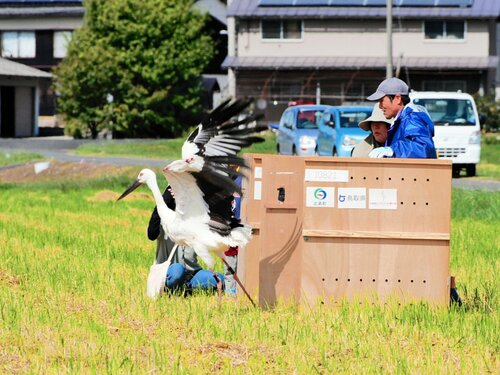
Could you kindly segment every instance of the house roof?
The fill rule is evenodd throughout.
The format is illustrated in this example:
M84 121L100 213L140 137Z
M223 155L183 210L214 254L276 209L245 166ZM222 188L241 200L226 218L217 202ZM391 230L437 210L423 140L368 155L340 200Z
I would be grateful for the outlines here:
M4 18L11 16L29 17L30 16L77 16L82 17L84 13L83 1L79 0L0 0L0 17Z
M263 6L259 0L233 0L228 10L228 17L251 18L381 18L386 19L386 10L385 6L313 6L309 5L303 6L296 5L290 6ZM474 0L471 7L433 6L393 6L393 17L408 18L468 18L466 19L479 18L498 19L500 16L500 1L496 0ZM300 4L313 4L315 1L301 1Z
M4 76L13 77L18 77L41 78L51 78L52 74L23 64L8 60L9 59L0 58L0 77L6 77Z
M39 16L37 15L48 16L52 15L59 16L83 16L84 12L84 7L43 7L21 8L12 8L14 7L4 8L0 7L0 17L17 16Z
M82 0L0 0L0 6L6 4L14 6L29 6L32 4L44 5L61 4L78 4L82 5Z
M386 69L386 57L328 57L324 56L320 57L268 57L261 56L239 57L229 56L223 61L222 68L233 68L241 70L249 69L254 70L291 70L314 69ZM472 70L494 68L499 64L499 56L490 56L488 57L407 57L402 59L401 66L413 69L431 70L440 69L451 69ZM396 58L393 66L397 65Z

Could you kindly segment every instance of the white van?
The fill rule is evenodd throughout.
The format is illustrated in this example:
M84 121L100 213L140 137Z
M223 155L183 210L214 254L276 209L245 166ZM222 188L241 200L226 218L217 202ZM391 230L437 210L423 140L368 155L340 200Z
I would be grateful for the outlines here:
M476 165L480 160L480 124L478 115L476 105L472 96L468 94L460 92L421 92L411 91L410 96L412 103L424 106L427 110L435 125L435 132L434 141L438 157L452 160L453 166L453 175L458 176L462 168L465 168L468 176L474 176L476 173Z

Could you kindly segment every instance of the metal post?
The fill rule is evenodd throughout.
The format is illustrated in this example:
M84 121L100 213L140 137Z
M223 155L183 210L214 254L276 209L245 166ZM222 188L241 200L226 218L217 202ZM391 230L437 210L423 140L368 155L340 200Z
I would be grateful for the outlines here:
M387 45L386 78L390 78L393 76L392 53L392 0L386 0L386 25Z
M321 101L321 88L320 83L318 80L316 87L316 105L319 105Z

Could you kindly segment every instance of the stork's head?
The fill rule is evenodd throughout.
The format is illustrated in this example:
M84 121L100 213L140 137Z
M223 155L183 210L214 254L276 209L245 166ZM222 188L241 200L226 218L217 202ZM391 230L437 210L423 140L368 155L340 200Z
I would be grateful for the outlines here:
M141 170L137 178L123 193L117 200L121 200L144 183L149 184L156 180L156 175L152 170L148 169L145 169Z
M201 172L204 162L203 158L196 155L194 155L187 158L178 160L172 162L163 169L163 174L173 173L196 172Z

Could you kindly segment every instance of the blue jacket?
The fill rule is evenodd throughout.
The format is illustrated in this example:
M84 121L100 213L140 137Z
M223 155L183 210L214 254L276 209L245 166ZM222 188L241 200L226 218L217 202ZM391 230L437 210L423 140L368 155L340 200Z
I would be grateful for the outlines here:
M399 158L437 158L436 150L432 138L434 135L434 125L425 108L421 106L412 104L407 104L399 114L394 122L393 126L388 130L386 143L394 152L394 157Z

